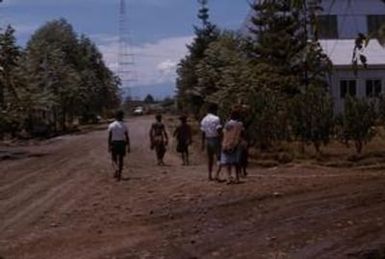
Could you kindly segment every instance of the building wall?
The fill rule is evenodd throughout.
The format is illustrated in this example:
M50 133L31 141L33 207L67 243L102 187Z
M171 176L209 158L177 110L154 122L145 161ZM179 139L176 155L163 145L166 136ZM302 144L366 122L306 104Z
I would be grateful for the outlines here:
M337 15L338 22L338 26L339 38L344 39L350 39L355 38L359 32L366 34L368 33L367 26L367 15L385 15L385 3L381 0L322 0L322 6L324 10L321 14L326 15Z
M323 49L333 61L337 56L341 56L341 53L334 53L338 51L343 51L349 57L340 64L334 65L332 74L330 76L330 89L334 102L335 112L338 113L342 112L344 107L344 99L340 97L340 80L357 80L357 97L366 98L366 80L371 79L381 79L382 85L381 93L385 93L385 61L376 63L375 67L371 62L376 59L372 56L379 56L383 55L381 48L375 50L368 59L369 65L369 69L360 69L357 75L352 72L351 58L354 45L354 41L358 33L362 33L367 34L368 30L368 24L367 15L385 15L385 2L382 0L322 0L321 3L323 10L320 15L337 15L338 38L335 38L336 41L331 43L330 49ZM249 33L247 27L251 26L251 18L253 14L251 11L242 26L240 31L246 35ZM348 47L341 50L336 48L337 44L344 42L340 39L352 39L351 43ZM264 1L262 0L254 0L257 1Z
M346 66L347 67L335 67L331 76L331 93L333 98L334 104L334 109L337 114L343 112L344 108L344 98L341 98L341 93L340 80L356 80L357 84L356 93L356 97L361 98L367 98L366 93L366 80L381 80L381 94L385 93L385 66L369 69L360 69L357 75L355 75L350 67Z

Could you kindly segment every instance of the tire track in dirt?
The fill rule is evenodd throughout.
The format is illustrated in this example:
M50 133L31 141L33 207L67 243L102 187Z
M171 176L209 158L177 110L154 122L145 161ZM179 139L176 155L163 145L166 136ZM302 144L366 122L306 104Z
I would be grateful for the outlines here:
M50 158L36 161L41 166L46 166L33 172L27 177L7 185L2 188L1 194L6 193L5 196L13 198L0 202L0 208L3 213L0 229L5 232L8 228L16 225L18 229L13 228L12 231L16 231L35 222L44 217L45 214L61 207L67 208L76 201L71 199L71 195L78 193L78 190L86 191L86 187L91 187L92 182L86 174L90 173L85 170L88 167L83 158L79 154L86 154L87 149L94 143L85 141L82 149L74 151L69 149L61 152L70 152L76 157L67 157L62 154L57 156L58 160ZM73 145L70 141L69 146ZM65 170L62 170L64 166Z
M44 214L66 204L71 201L70 196L76 193L76 189L80 189L85 187L85 183L89 181L87 175L81 173L85 172L81 170L81 160L76 163L72 162L65 172L53 173L47 177L38 184L34 184L25 186L18 186L14 187L23 190L7 202L1 204L0 209L5 212L4 214L2 223L0 226L0 230L5 231L12 225L12 231L16 231L39 220Z
M374 200L367 208L367 212L376 215L380 211L385 209L382 188L384 182L378 182L376 191L369 195L365 194L365 183L358 181L343 188L336 186L310 192L305 196L301 193L285 193L281 198L270 195L243 200L242 199L216 204L207 208L207 203L200 204L197 209L189 208L179 211L174 211L172 220L165 214L153 219L164 232L172 227L182 229L178 235L183 237L178 240L172 232L168 238L175 241L182 251L190 251L198 258L211 257L211 252L221 249L227 259L237 255L243 258L253 258L253 254L258 254L260 258L269 258L276 255L268 253L263 256L263 252L268 247L279 252L286 257L292 258L289 254L297 254L293 258L319 258L315 256L304 256L305 252L294 253L298 250L305 249L313 245L314 238L321 240L338 236L338 230L331 231L330 226L326 226L322 221L333 222L350 222L349 214L357 215L363 208L355 205L360 198L366 200ZM340 253L347 252L334 250L334 255L327 258L346 258ZM178 251L168 251L171 258L177 258ZM352 189L358 189L357 194L353 196L348 192ZM238 248L233 244L234 239L241 243ZM190 244L191 239L199 241L194 245ZM245 254L239 253L245 249ZM318 237L312 237L314 233ZM341 255L336 257L336 253Z
M86 147L90 148L92 142L86 139L82 144L88 144L77 148L74 150L73 148L82 136L73 136L73 139L65 138L59 142L57 146L50 144L46 146L39 146L38 148L43 150L48 155L38 158L27 158L26 161L21 160L19 164L12 163L7 169L8 172L12 172L12 174L6 174L7 177L2 179L7 183L0 186L0 195L3 195L7 193L12 193L12 188L18 191L20 186L34 182L40 183L42 177L50 176L52 172L57 171L76 160L76 158L80 157L87 151ZM72 156L68 156L69 153Z

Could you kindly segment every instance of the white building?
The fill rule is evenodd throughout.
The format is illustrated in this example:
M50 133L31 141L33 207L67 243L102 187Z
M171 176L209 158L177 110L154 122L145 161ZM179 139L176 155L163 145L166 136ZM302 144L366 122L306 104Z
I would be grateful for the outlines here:
M373 98L378 97L385 92L385 49L379 44L377 40L371 40L365 51L365 55L368 60L368 68L365 69L361 64L356 75L352 68L352 60L354 40L348 39L340 39L338 40L321 40L320 42L326 54L327 53L333 64L333 68L330 80L330 88L333 98L335 106L335 110L337 113L343 111L345 97L348 95L364 98Z
M357 74L353 73L352 64L353 51L355 43L355 39L360 32L366 35L375 35L381 25L385 23L385 2L382 0L322 0L323 12L319 15L320 41L324 51L329 57L333 64L333 69L330 81L331 91L335 104L335 111L340 113L343 109L345 96L348 94L362 98L374 98L385 92L385 49L381 47L377 40L371 40L363 53L367 58L368 68L359 67Z
M324 51L329 57L333 64L333 69L330 81L331 92L335 103L335 111L340 113L343 109L345 96L348 94L363 98L372 98L385 93L385 49L374 39L370 41L364 52L367 58L368 68L366 69L360 64L357 75L353 72L352 63L353 51L355 44L355 39L360 32L366 35L374 35L385 21L385 0L322 0L321 3L323 9L318 16L318 26L320 43Z

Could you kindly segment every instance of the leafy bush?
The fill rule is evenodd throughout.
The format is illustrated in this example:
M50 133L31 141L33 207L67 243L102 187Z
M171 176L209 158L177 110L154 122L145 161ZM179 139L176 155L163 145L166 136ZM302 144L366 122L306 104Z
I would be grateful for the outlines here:
M327 145L329 141L334 128L333 102L329 93L324 88L311 86L302 94L297 96L293 99L291 124L294 135L306 144L311 143L313 144L317 152L320 152L320 148L321 144Z
M366 100L348 96L345 100L345 106L344 113L340 115L339 121L339 129L338 136L341 141L346 142L353 141L355 145L356 151L359 155L362 152L363 146L375 136L375 130L374 128L377 116L374 105L373 103Z

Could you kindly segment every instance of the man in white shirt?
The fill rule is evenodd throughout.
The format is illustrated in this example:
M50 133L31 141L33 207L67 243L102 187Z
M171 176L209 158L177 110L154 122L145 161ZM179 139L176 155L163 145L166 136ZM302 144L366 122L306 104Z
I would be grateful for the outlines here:
M220 154L220 132L222 127L221 125L220 118L216 115L218 110L217 105L212 104L209 107L207 115L203 118L201 122L202 140L202 149L203 151L206 145L208 160L208 178L210 181L213 180L212 176L212 172L214 161L214 155L219 162ZM216 177L218 177L218 173Z
M130 141L128 133L128 129L126 125L125 125L123 121L124 115L123 111L118 111L116 114L116 120L109 125L108 130L108 149L111 154L112 159L115 171L113 176L119 181L121 180L121 176L123 167L123 161L125 154L130 152Z

